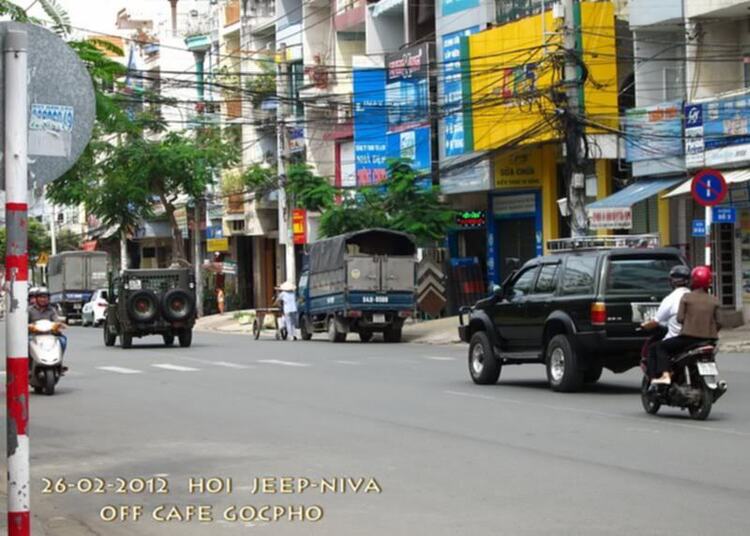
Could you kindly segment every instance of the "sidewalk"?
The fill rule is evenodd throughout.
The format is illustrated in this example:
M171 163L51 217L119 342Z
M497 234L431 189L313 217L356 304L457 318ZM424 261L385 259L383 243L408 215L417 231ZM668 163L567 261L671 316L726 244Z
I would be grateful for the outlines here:
M457 332L458 322L458 317L454 316L440 319L420 322L409 321L404 325L403 338L405 342L442 345L460 343ZM249 312L239 312L225 313L221 315L213 315L199 319L196 324L195 329L201 331L214 331L226 333L251 334L252 317ZM741 353L750 352L750 324L736 328L723 330L720 339L720 349L724 352Z

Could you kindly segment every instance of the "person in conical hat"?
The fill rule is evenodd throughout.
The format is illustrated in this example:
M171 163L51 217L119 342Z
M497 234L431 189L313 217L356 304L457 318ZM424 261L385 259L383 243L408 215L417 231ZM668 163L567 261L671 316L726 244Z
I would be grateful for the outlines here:
M297 322L296 286L291 281L287 281L278 287L280 292L277 300L282 307L284 323L286 327L288 335L297 340L296 332Z

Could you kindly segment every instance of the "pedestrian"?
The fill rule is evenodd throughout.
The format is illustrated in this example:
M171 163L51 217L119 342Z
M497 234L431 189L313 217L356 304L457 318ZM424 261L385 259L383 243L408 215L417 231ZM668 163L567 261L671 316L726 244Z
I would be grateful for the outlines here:
M216 293L217 307L220 315L224 313L225 297L224 292L222 288L216 288Z
M283 318L283 325L286 327L288 336L292 336L293 340L297 340L296 331L297 304L296 303L296 286L292 283L288 281L278 287L279 293L277 301L282 308Z

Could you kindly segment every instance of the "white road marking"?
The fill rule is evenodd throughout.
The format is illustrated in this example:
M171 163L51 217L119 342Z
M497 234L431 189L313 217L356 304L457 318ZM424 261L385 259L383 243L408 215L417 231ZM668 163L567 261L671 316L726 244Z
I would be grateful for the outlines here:
M258 363L271 364L286 366L301 367L307 367L311 365L306 363L292 362L287 361L272 359L265 360L259 360Z
M339 364L350 365L358 365L362 364L360 362L343 360L334 361Z
M472 393L467 393L447 390L443 392L452 395L473 398L477 398L487 400L495 400L495 397L491 396Z
M115 366L102 366L97 368L101 370L123 374L137 374L142 372L142 371L134 369L127 368Z
M199 371L199 369L190 367L186 367L177 365L169 364L153 364L150 366L154 367L169 370L183 372L190 372Z
M252 366L222 361L218 361L214 362L208 362L214 365L221 366L234 369L248 369L253 368Z
M456 359L457 358L445 356L422 356L426 359L438 361L455 361Z

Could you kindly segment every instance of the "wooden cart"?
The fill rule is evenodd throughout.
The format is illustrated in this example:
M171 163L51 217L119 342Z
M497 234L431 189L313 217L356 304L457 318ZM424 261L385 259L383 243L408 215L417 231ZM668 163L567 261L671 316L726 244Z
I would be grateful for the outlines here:
M271 315L273 316L273 324L274 335L276 340L286 340L288 335L287 331L280 319L283 315L281 308L261 308L256 310L256 315L252 325L252 333L255 340L259 339L261 332L265 329L265 320L266 316Z

